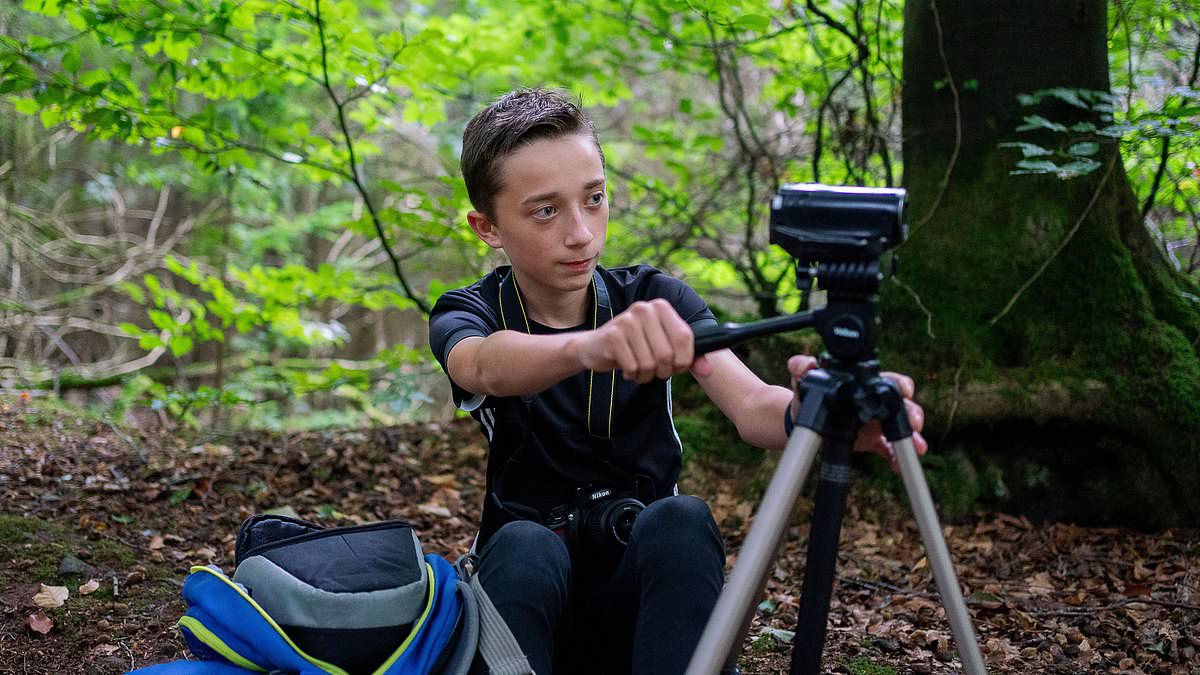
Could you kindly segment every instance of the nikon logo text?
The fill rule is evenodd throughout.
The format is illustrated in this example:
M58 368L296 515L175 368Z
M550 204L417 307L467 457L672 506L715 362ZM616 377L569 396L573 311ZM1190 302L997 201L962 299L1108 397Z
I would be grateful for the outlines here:
M835 336L858 340L861 336L859 331L853 329L840 326L836 326L832 329Z

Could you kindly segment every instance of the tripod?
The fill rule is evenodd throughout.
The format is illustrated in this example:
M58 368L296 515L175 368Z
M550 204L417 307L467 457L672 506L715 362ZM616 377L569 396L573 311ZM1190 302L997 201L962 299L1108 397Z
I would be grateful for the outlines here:
M775 559L792 511L819 449L822 455L790 674L803 675L819 673L836 562L838 543L848 490L853 443L861 426L870 419L878 419L895 452L900 471L965 671L971 675L987 673L913 443L903 397L893 383L880 375L874 344L875 302L873 294L853 293L832 295L830 304L819 310L747 324L725 324L696 336L697 354L725 347L748 337L816 325L829 351L821 357L820 368L807 373L797 394L799 409L793 430L744 543L728 583L721 594L687 670L687 675L716 675L746 635L756 600Z

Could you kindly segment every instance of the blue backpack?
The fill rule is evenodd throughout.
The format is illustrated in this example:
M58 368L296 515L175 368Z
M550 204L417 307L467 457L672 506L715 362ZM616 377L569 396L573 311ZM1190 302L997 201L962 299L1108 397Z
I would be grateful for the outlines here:
M300 519L277 515L256 515L241 524L236 543L236 569L231 579L216 567L193 567L182 588L187 611L177 624L195 661L181 661L135 670L138 675L227 675L263 672L302 675L465 675L478 651L494 675L531 675L532 671L521 650L473 574L473 557L464 558L457 569L437 554L424 554L410 523L390 521L352 527L327 529Z

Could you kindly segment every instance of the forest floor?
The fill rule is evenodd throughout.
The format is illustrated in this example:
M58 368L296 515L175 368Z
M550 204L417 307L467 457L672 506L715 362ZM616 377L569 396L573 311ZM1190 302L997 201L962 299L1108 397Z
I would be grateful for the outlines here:
M244 518L267 509L288 508L305 518L331 525L392 518L410 519L420 531L425 550L453 559L469 547L480 502L485 450L470 422L336 433L238 434L138 432L48 409L34 401L0 400L0 673L101 675L187 656L175 623L182 614L181 583L191 565L216 564L231 573L235 530ZM944 527L990 673L1200 673L1200 532L1189 529L1148 533L1056 523L1035 524L1006 514L980 514ZM952 639L906 502L857 489L852 493L844 529L824 662L827 672L860 674L961 672ZM801 500L797 525L790 531L740 659L745 674L787 672L804 561L809 503ZM723 529L732 565L752 511L744 473L692 461L682 489L706 497Z

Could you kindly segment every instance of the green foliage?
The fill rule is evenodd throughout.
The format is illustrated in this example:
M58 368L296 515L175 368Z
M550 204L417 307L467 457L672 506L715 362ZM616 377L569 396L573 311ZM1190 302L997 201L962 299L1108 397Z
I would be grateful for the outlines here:
M460 134L467 117L496 94L520 85L557 85L577 95L597 120L609 167L613 209L606 265L645 261L679 273L719 309L737 317L778 313L796 306L789 259L766 241L767 199L782 182L806 181L893 186L899 177L902 3L780 3L757 0L703 2L478 0L428 4L338 0L213 2L189 0L67 2L26 0L9 33L0 39L0 96L48 129L77 131L117 159L87 189L98 205L112 205L112 181L152 190L184 185L197 222L166 258L140 270L122 289L145 311L118 319L130 341L174 366L175 378L152 372L128 381L124 403L141 401L189 424L200 423L207 408L232 406L249 422L262 425L386 422L409 414L427 398L419 378L432 370L417 340L382 335L373 322L426 310L443 291L475 279L493 261L461 221L469 206L456 166ZM1126 169L1158 230L1166 240L1190 236L1196 229L1199 94L1187 68L1195 54L1195 26L1172 3L1124 0L1113 4L1109 47L1116 95L1066 88L1029 92L1030 117L1008 146L1020 153L1015 173L1077 177L1095 172L1103 143L1120 138ZM717 439L706 413L696 413L680 430L699 446ZM963 93L988 85L969 78L956 84Z
M1012 174L1050 174L1066 180L1086 175L1102 166L1096 157L1102 144L1119 139L1125 169L1134 186L1147 224L1170 256L1171 243L1183 239L1195 239L1200 231L1200 171L1196 170L1200 162L1200 30L1171 3L1125 0L1110 5L1110 59L1113 77L1113 93L1066 87L1057 87L1021 95L1020 103L1034 110L1054 106L1069 119L1030 113L1016 132L1033 132L1045 139L1052 139L1052 147L1021 141L1001 143L1001 147L1017 148L1023 153ZM1189 273L1200 269L1196 260L1175 261Z

